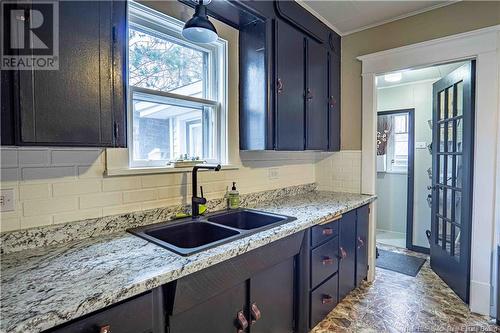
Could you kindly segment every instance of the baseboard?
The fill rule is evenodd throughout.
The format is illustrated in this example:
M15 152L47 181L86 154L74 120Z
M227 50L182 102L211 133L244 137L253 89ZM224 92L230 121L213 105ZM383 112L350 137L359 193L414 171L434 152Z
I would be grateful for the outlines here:
M476 281L470 280L470 299L469 306L471 311L478 314L490 316L490 295L491 285L487 283Z

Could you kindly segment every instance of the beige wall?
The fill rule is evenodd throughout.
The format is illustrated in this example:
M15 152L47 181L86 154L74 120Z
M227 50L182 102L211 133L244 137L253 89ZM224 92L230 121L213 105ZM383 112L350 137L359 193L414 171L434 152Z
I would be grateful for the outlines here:
M455 34L500 24L500 1L462 1L455 4L389 23L342 37L342 71L341 86L342 90L341 139L343 150L354 149L361 149L361 64L356 58L358 56Z

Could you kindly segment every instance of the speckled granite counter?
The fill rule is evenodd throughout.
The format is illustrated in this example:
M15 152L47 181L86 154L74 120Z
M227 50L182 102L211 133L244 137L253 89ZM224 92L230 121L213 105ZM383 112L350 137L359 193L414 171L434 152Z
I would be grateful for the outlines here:
M123 231L91 238L76 240L68 243L4 254L1 261L1 281L0 332L39 332L76 318L218 263L275 241L319 223L334 216L361 206L374 200L374 196L340 193L310 191L285 197L268 204L257 204L251 207L271 212L295 216L297 220L202 252L188 257L181 257L169 251Z

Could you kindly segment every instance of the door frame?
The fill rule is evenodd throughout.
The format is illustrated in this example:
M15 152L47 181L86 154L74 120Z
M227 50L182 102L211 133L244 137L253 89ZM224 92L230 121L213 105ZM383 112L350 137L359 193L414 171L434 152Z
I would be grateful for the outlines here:
M469 59L476 59L476 91L475 124L473 180L470 289L469 295L471 311L485 315L495 314L496 305L494 299L496 282L496 248L495 244L499 242L500 220L500 207L496 203L500 198L500 186L497 178L500 174L497 167L497 156L500 127L499 81L498 74L500 59L500 25L485 28L357 57L362 63L362 162L361 193L376 194L376 108L377 102L375 77L379 74L411 68L416 68ZM375 267L376 202L371 215L370 229L369 266ZM369 271L369 280L374 279L374 269Z
M429 253L428 249L418 246L413 246L413 235L414 213L414 176L415 148L415 108L410 108L408 109L401 109L377 111L377 116L384 115L391 115L404 113L408 113L408 158L407 181L407 198L406 203L407 207L406 218L406 248L413 251L425 253Z

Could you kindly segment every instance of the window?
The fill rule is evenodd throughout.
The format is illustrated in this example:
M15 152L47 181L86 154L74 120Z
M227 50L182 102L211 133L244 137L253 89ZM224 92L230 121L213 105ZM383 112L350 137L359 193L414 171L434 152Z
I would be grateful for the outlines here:
M389 136L388 147L388 153L387 157L388 161L388 171L397 172L407 172L408 164L408 113L403 114L396 114L391 116L393 131L392 135Z
M397 114L382 114L378 115L377 128L377 154L382 160L382 164L378 164L377 169L379 171L396 172L407 173L408 162L409 118L409 113L399 113Z
M183 156L198 158L212 162L226 162L225 113L226 99L226 54L227 42L220 40L208 45L199 45L186 41L181 34L184 23L135 2L129 2L129 41L128 45L129 81L129 131L129 158L131 167L154 167L165 166L169 162Z

